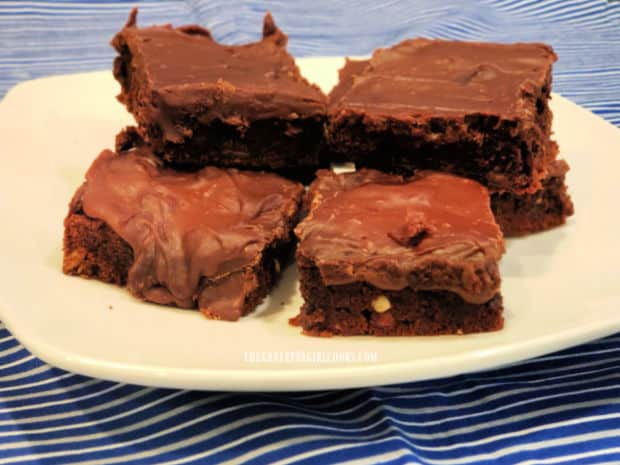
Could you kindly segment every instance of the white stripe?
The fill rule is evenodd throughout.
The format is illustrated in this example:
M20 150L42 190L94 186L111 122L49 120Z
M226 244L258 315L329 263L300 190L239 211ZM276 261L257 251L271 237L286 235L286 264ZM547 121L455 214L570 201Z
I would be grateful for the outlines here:
M312 402L312 409L331 407L347 402L358 397L368 395L369 393L367 389L357 389L359 390L354 390L350 393L346 395L341 395L332 400L323 402ZM345 413L351 411L355 409L349 409L345 410L341 410L340 413ZM279 397L272 396L276 399Z
M71 436L64 438L58 438L34 441L30 440L5 444L3 446L6 450L24 447L33 447L51 444L76 443L104 438L114 435L118 435L141 429L158 423L190 410L219 401L231 395L223 395L206 398L199 401L188 403L167 411L163 413L129 425L110 430L89 434L77 436ZM187 391L180 391L182 393L186 395ZM158 436L163 431L158 431ZM100 425L101 421L96 424ZM29 436L32 433L28 432ZM216 414L220 412L213 412Z
M12 57L0 59L0 65L17 66L23 65L25 63L30 63L38 65L36 66L47 64L52 64L56 63L60 65L67 63L73 63L76 61L87 63L97 62L106 59L105 57L100 57L86 58L82 56L73 58L65 56L67 54L61 54L57 55L50 55L44 58L28 57Z
M377 436L384 435L386 430L372 435L354 439L348 436L318 435L310 435L283 440L257 448L240 456L222 463L224 465L242 464L248 461L269 452L283 448L314 441L341 439L347 441L355 440L360 441L350 445L342 444L325 447L321 449L322 454L349 448L354 447L365 447L370 444L376 444L391 441L396 441L401 438L390 437L379 440L367 441L369 439ZM296 463L306 458L312 457L316 455L321 455L316 453L317 449L312 449L306 452L278 460L277 462L272 462L271 465L283 465L292 463ZM414 451L415 449L412 444L407 444L412 448L408 451L409 455L418 456Z
M10 375L0 375L0 381L3 383L10 381L16 381L49 371L52 369L49 365L41 365L30 370L20 372ZM18 387L21 388L21 386Z
M282 447L309 442L313 440L330 439L334 436L318 435L313 436L304 436L282 441L275 442L251 451L238 458L224 462L220 462L220 465L239 463L245 463L247 460L266 452L277 450ZM181 441L178 443L150 450L139 455L140 458L150 457L159 454L168 453L183 447L200 442L209 438L211 433L204 433L187 440ZM132 454L120 457L116 457L112 460L106 460L104 459L96 461L80 462L77 465L81 464L86 465L99 465L117 463L122 463L134 458L137 458L137 454ZM256 416L261 419L272 418L276 417L272 414L264 414ZM241 420L235 423L241 424Z
M493 452L473 455L456 459L425 459L429 462L438 465L456 465L472 463L485 460L491 460L505 457L517 452L530 451L535 451L547 448L555 447L608 438L620 437L620 429L613 429L611 430L591 432L578 435L568 436L555 439L538 441L506 447Z
M544 424L534 427L516 430L508 433L504 433L493 436L487 436L473 441L452 443L447 446L424 446L417 443L416 447L421 450L426 450L435 452L452 450L467 447L473 447L491 443L505 439L521 437L533 433L575 425L585 424L585 423L611 419L620 418L620 413L614 413L612 414L607 414L579 417L573 419ZM408 432L402 430L402 434L409 436ZM514 421L520 421L525 418L519 417ZM443 437L443 433L438 433L435 437L439 436ZM599 406L608 404L597 402ZM554 413L559 413L560 410L555 409ZM575 404L570 410L575 409ZM512 421L516 417L510 417ZM620 399L616 399L617 403Z
M532 465L555 464L569 461L573 461L586 458L615 453L620 453L620 447L615 447L611 448L567 455L563 456L544 459L531 459L519 462L517 465ZM617 460L613 462L597 463L597 465L619 465Z
M559 7L557 3L554 4L531 9L527 12L539 18L547 18L551 17L555 19L569 19L573 13L589 13L590 17L594 19L601 16L594 13L601 13L600 4L593 4L590 2L580 2L578 3L574 2L563 2L563 6ZM589 5L585 8L582 7L589 3Z
M453 397L457 395L464 394L486 389L490 387L502 387L514 383L525 383L529 385L534 385L541 384L553 386L560 383L554 382L569 378L580 377L586 374L594 374L599 373L603 370L598 366L607 364L604 360L600 360L591 364L594 368L591 370L583 370L575 371L573 367L576 365L565 367L561 370L571 371L568 373L551 377L534 377L544 374L537 371L525 371L518 375L494 376L489 378L485 378L472 376L467 379L470 381L474 381L478 382L492 380L497 378L502 380L484 384L478 384L471 388L464 389L447 392L441 392L439 387L434 387L439 392L429 392L429 395L444 397ZM614 364L613 361L606 361L612 365L603 369L605 371L614 370L618 371L618 366ZM462 382L454 381L452 385L462 385ZM551 370L539 370L547 373ZM550 371L561 371L557 368ZM510 380L510 383L504 380ZM554 383L550 384L553 380Z
M37 51L40 51L40 44L28 44L13 48L13 53L22 55L29 56L34 66L40 61L36 56ZM63 42L57 41L54 45L49 47L49 51L64 53L65 56L75 50L75 37L71 37L67 41ZM82 46L92 48L93 52L102 51L108 52L107 48L102 47L101 40L93 41L87 41L85 40ZM9 40L4 37L15 34L6 34L0 33L0 40ZM11 60L5 57L5 61L10 62ZM109 38L106 33L106 38Z
M402 421L402 423L412 426L426 426L437 425L467 418L477 417L496 413L516 407L538 402L545 400L558 399L568 396L579 394L599 392L616 389L620 388L620 385L599 387L583 390L579 390L564 392L552 395L538 397L499 406L492 409L484 410L468 414L463 414L451 417L442 418L438 420L434 420L423 422L418 422ZM386 405L384 409L394 413L401 414L428 413L426 412L420 412L410 408L402 408ZM540 409L535 411L535 413L547 411L549 409ZM454 429L451 433L450 435L454 434ZM485 425L489 424L489 422L482 424Z
M410 449L399 448L390 452L367 456L363 458L353 459L338 463L337 465L374 465L396 460L405 457L413 455ZM422 465L422 463L417 461L411 461L411 457L408 457L407 464L410 465Z
M143 396L153 391L153 388L146 388L125 396L121 397L109 402L85 409L76 409L71 411L34 417L22 418L7 420L0 420L0 426L13 426L31 423L36 423L53 420L61 419L68 420L71 418L84 416L119 405Z
M48 378L35 382L24 384L14 386L0 387L0 392L8 392L12 391L25 389L55 382L65 379L69 377L78 376L78 375L71 373L65 373L56 377Z
M334 394L334 391L319 391L317 392L306 393L304 392L295 392L287 393L287 395L296 399L303 400L307 400L321 398L335 395ZM368 389L363 389L359 389L363 391L368 391ZM338 393L343 391L335 391ZM278 394L272 394L275 396Z
M592 69L579 71L561 72L554 73L553 77L554 81L559 78L572 78L577 79L581 77L595 76L614 76L620 73L620 68L610 67L602 70L598 69ZM613 339L614 342L617 339Z
M59 2L55 1L51 4L48 2L26 1L3 1L0 7L0 11L3 11L7 7L17 8L28 7L40 7L52 10L61 9L66 7L75 8L80 8L89 9L95 7L100 8L120 9L124 11L129 9L130 5L126 3L112 3L108 4L99 2L95 4L87 2L83 3L65 2ZM145 1L141 1L139 4L140 10L151 8L163 2L153 1L149 2ZM168 1L166 6L170 6L171 3L179 3L177 2Z
M0 403L19 400L20 401L42 397L47 397L59 394L63 394L69 392L85 388L104 381L97 379L89 379L87 381L68 386L61 387L44 391L39 391L23 394L17 394L0 397Z
M24 349L23 346L19 345L15 345L14 347L1 351L0 352L0 358L3 357L13 354L20 351Z
M607 406L611 404L619 404L620 398L616 397L612 397L570 404L566 404L555 407L549 407L524 413L492 420L477 424L440 432L441 437L444 438L462 435L493 428L499 426L503 426L520 421L543 417L547 415L593 407ZM424 422L413 422L401 420L392 417L391 421L400 425L411 426L421 426ZM418 433L407 433L408 435L417 439L434 439L436 436L432 434ZM455 419L463 419L472 416L480 416L479 411L475 414L469 415L463 415ZM569 392L564 395L570 395Z
M80 12L76 11L70 18L72 22L72 26L79 26L74 21L92 21L94 15L108 22L114 20L118 20L118 29L120 29L125 22L130 9L129 4L127 9L116 14L109 14L112 13L104 10L100 11L88 11ZM52 15L48 12L37 10L33 10L29 12L25 11L24 12L0 15L0 22L12 22L9 20L26 22L38 20L42 23L50 21L50 17L55 18L62 19L62 15L54 14ZM149 22L155 24L161 24L170 22L170 14L167 14L165 9L161 10L154 10L152 9L147 12L143 11L149 15L151 20Z
M528 364L538 364L534 361L522 365L523 372L514 374L503 374L499 375L492 373L485 377L483 373L479 375L468 375L468 380L477 382L476 386L468 388L447 392L441 392L441 390L456 386L463 384L461 380L451 380L443 384L436 384L432 386L432 391L429 386L422 386L418 388L412 387L375 387L374 390L381 392L395 392L405 396L407 392L425 392L427 396L455 397L464 394L473 392L490 387L500 386L508 384L506 380L514 382L519 381L527 382L529 384L534 384L538 383L545 384L552 380L558 380L578 376L583 373L582 369L587 368L598 367L605 364L620 363L620 357L610 358L566 366L556 366L539 370L526 370ZM543 377L539 376L564 371L570 371L570 373L551 377L547 376ZM500 380L484 384L479 384L479 382L495 380L494 379ZM599 371L599 369L586 371L586 373L594 373ZM535 377L539 379L530 379Z
M150 435L127 441L118 442L114 444L73 450L51 452L5 459L0 459L0 464L12 463L35 458L39 459L63 456L71 456L86 453L114 450L123 447L132 446L163 436L168 433L174 432L216 416L253 406L253 402L228 408L209 413ZM126 455L121 457L107 458L77 463L83 463L91 465L124 462L132 458L151 456L197 443L206 438L218 436L223 431L230 430L259 420L256 419L281 418L282 414L278 415L270 413L242 419L214 429L206 433L188 438L167 446L151 449L147 452ZM207 401L207 399L194 403L194 407L198 406Z
M433 459L426 457L419 457L426 463L438 465L459 465L497 459L508 456L516 452L531 451L600 439L618 437L620 436L620 429L587 433L549 440L545 440L512 446L487 453L466 456L453 459ZM392 437L368 442L343 444L316 449L285 458L276 462L272 462L271 465L285 465L298 462L302 460L323 455L330 452L367 446L397 440ZM245 454L235 459L225 462L220 465L234 465L243 463L270 451L270 446L266 446ZM330 437L312 436L286 441L281 441L275 444L279 447L284 447L300 443L300 439L307 441L325 439ZM575 454L582 456L580 458L587 457L589 454ZM413 449L417 446L409 444ZM541 463L535 461L531 463Z
M2 379L6 379L2 374L6 369L10 368L27 363L36 358L32 355L28 355L15 361L7 364L3 364L0 368L0 376Z
M72 397L60 400L44 402L42 403L32 404L16 407L12 407L4 409L0 409L0 414L5 413L13 413L31 410L37 410L49 407L70 404L98 397L126 386L125 384L115 384L100 391L95 392L76 397Z
M575 377L581 377L585 374L593 374L600 373L602 369L598 366L606 363L600 361L593 363L596 367L591 370L573 371L572 367L564 367L572 372L556 376L543 378L538 376L537 372L524 370L522 374L506 375L507 376L494 375L487 377L469 375L466 380L477 384L472 387L461 389L452 389L456 387L463 385L462 380L453 380L447 383L415 388L407 386L401 387L376 387L372 390L387 394L398 394L398 398L405 397L414 397L421 396L450 398L472 393L477 391L495 387L501 388L516 383L532 385L542 384L546 385L551 381L558 381ZM613 365L604 369L606 371L619 369ZM487 381L484 385L480 383ZM552 371L558 371L558 367L556 369ZM420 392L424 394L415 394Z
M43 61L37 63L37 67L44 68L49 67L53 67L54 64L57 64L59 68L66 65L73 65L77 64L84 65L96 63L104 63L104 62L109 64L110 60L104 57L82 58L84 57L71 59L70 57L68 60L64 57L66 59L60 60L48 62ZM4 66L11 67L18 67L23 66L23 63L7 63L10 61L16 61L14 60L7 59L5 63L0 63L4 68Z
M38 3L30 2L23 4L19 3L12 5L3 2L0 6L0 13L14 17L19 17L28 13L42 13L48 15L53 15L73 17L80 17L77 15L100 13L127 13L131 10L131 5L116 2L107 4L99 2L82 4L78 3L67 3L62 9L61 6L55 3ZM143 13L147 13L159 11L165 11L170 9L171 3L169 2L157 2L140 4L140 9Z
M379 444L390 441L394 441L396 438L391 437L378 440L366 441L366 438L357 438L364 439L364 442L346 443L311 450L273 462L269 465L285 465L299 462L305 459L322 455L331 452L354 448L355 447L367 447L372 444ZM276 442L272 445L268 445L251 451L237 458L221 463L221 465L237 465L242 464L272 450L287 447L305 442L315 441L327 439L331 439L332 436L318 435L295 438ZM412 455L419 456L414 451L413 445L409 444L412 449L410 452ZM351 437L345 439L352 441Z
M94 420L78 423L65 424L61 426L48 427L33 429L27 429L22 427L18 430L4 432L0 432L0 438L4 437L19 436L26 434L30 437L40 434L51 432L55 432L66 431L94 426L99 426L140 412L186 393L186 391L176 391L173 393L137 407L102 419Z
M279 426L261 430L243 437L231 442L206 451L177 459L165 462L159 465L175 465L209 457L227 450L243 450L246 448L240 446L252 440L269 435L274 435L279 432L296 428L317 429L325 431L358 432L373 428L377 425L387 420L386 417L371 425L363 427L346 429L321 425L303 424L297 424L287 423L287 425ZM287 419L298 418L305 419L306 415L294 414L287 414ZM269 443L275 450L278 443ZM333 439L338 436L325 436ZM276 418L277 413L274 413L272 418ZM254 421L258 422L255 415ZM259 418L262 420L267 418Z
M613 25L613 23L617 21L617 18L613 18L605 16L603 16L596 19L588 20L584 20L583 18L579 18L569 19L565 20L566 24L577 24L582 25L592 31L609 29L608 28Z
M412 409L400 408L399 411L416 413L433 414L448 411L479 406L487 403L493 400L497 400L516 395L531 392L539 392L542 388L537 385L535 386L506 390L493 394L488 395L483 398L458 404L419 408L410 408ZM560 383L546 384L542 389L562 388L578 386L595 382L604 381L615 379L620 379L620 373L616 372L611 374L587 379L581 378L575 381ZM432 393L413 395L406 395L399 396L399 399L409 399L434 396L438 395L442 397L451 397L451 393L445 395Z

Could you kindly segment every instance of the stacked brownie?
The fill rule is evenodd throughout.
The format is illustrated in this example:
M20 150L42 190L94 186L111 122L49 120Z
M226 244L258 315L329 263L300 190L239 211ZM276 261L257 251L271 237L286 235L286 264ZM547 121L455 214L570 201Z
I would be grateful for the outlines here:
M348 334L403 335L458 334L499 329L503 324L497 263L504 249L500 226L506 236L522 235L560 225L574 211L564 183L568 165L557 158L558 148L551 136L552 114L548 104L551 88L551 68L557 57L549 46L541 44L496 44L416 39L375 51L369 60L347 60L328 102L327 145L331 158L356 164L356 174L334 175L323 171L310 188L309 216L295 229L300 242L297 254L304 305L295 321L306 333L317 335ZM428 174L428 170L453 174Z
M286 47L287 37L266 14L261 41L244 45L221 45L200 25L136 27L136 9L111 43L118 52L113 71L121 86L120 100L136 118L136 126L123 129L117 137L116 151L105 150L96 158L71 203L65 223L63 271L125 286L134 296L154 303L197 309L211 319L236 320L252 311L275 284L296 238L301 293L305 302L294 322L310 335L412 335L459 334L502 329L503 311L498 263L505 250L503 235L521 235L560 225L573 210L564 181L569 165L557 159L558 147L550 138L552 116L548 104L555 53L543 44L489 44L417 39L376 51L369 60L347 61L329 98L302 77ZM320 167L340 161L353 162L357 171L341 175ZM306 191L297 180L314 180Z
M214 40L208 30L196 25L175 28L168 26L137 27L135 9L124 28L114 37L112 44L119 54L114 63L114 74L122 88L119 99L135 117L139 131L157 155L176 168L189 169L210 165L300 173L313 172L318 167L326 115L326 97L318 87L310 84L301 76L293 58L286 50L287 37L275 24L270 14L265 15L262 41L239 46L222 45Z
M424 169L445 171L475 179L488 187L492 194L492 206L506 236L520 235L546 229L563 223L574 211L563 182L568 165L556 159L559 147L550 137L552 116L548 103L551 87L551 67L557 58L551 48L542 44L501 44L415 39L404 41L391 48L377 50L369 60L348 60L340 71L340 80L329 96L328 127L328 146L334 157L355 163L357 167L367 167L408 175Z
M491 197L491 206L496 219L506 237L521 236L549 229L564 224L567 217L574 213L574 208L565 183L565 176L569 169L568 164L563 160L555 160L550 166L546 175L542 182L541 188L532 193L519 194L508 191L493 191Z
M269 13L265 18L261 42L240 46L224 46L214 41L208 31L198 26L137 28L136 21L137 10L133 10L125 27L112 41L119 54L114 64L114 74L123 86L119 98L135 116L138 126L125 129L117 137L117 152L103 151L88 170L85 181L74 196L65 223L63 272L127 286L132 295L151 302L185 308L197 308L210 319L235 320L253 310L273 287L293 245L293 228L299 218L304 186L272 173L236 169L315 172L323 138L326 98L321 91L301 77L292 57L285 51L286 37L275 25Z

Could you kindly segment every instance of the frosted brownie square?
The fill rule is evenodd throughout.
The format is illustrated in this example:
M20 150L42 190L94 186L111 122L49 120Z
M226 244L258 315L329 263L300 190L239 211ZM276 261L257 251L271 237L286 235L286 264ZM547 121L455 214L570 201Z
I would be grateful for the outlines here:
M185 173L168 169L146 146L119 153L106 150L101 153L88 170L85 181L73 197L65 223L63 272L126 286L133 295L146 301L185 308L197 308L210 319L236 320L254 309L272 288L292 247L292 230L297 221L304 187L274 174L208 167L194 173Z
M120 99L134 116L142 135L153 146L154 152L174 167L198 168L208 165L254 169L311 171L319 165L319 153L324 142L324 125L326 117L326 97L318 87L311 84L302 77L293 57L286 51L287 37L275 24L270 14L265 15L262 40L243 45L224 45L215 41L208 30L196 25L173 27L169 25L138 28L135 9L124 28L114 37L112 44L118 53L114 66L114 75L121 85Z
M504 251L503 237L490 209L488 190L475 181L443 173L421 173L411 180L369 169L341 175L322 169L308 192L309 214L295 229L299 241L296 257L300 275L300 289L305 302L299 314L292 322L301 326L309 335L420 335L457 334L498 330L503 324L498 261Z
M549 167L557 152L550 138L552 115L548 105L551 89L552 65L558 58L549 46L536 43L501 44L420 39L411 39L389 48L376 50L368 61L348 61L340 72L340 82L329 95L327 133L329 150L337 160L354 162L357 167L367 167L408 175L420 169L447 171L475 179L492 189L528 194L539 189Z

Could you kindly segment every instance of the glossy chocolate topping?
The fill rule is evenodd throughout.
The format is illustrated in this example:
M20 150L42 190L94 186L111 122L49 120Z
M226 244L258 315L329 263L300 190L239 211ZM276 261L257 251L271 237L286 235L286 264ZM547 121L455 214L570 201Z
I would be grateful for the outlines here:
M161 118L167 118L166 111L179 111L184 108L201 120L221 119L231 123L242 125L251 121L269 118L293 118L325 114L326 97L319 88L310 84L301 76L292 56L286 50L287 36L277 28L270 14L265 15L262 40L244 45L223 45L214 40L208 30L196 25L174 28L169 25L137 28L135 9L127 24L113 39L112 44L120 54L115 65L115 75L125 87L131 73L141 72L140 78L157 97L156 106Z
M341 79L349 80L349 85L343 85L331 96L332 106L339 109L351 108L371 114L389 117L417 117L432 113L432 116L449 116L478 113L499 115L504 118L513 118L522 114L521 97L540 88L557 56L549 46L537 43L500 44L420 39L404 40L394 47L376 50L368 62L349 62L341 73Z
M311 201L311 214L295 229L300 241L297 254L312 261L317 266L326 285L336 285L363 281L382 289L397 290L410 286L427 290L447 290L459 294L464 300L476 303L486 302L497 293L499 284L496 263L504 251L503 238L490 209L488 190L474 181L442 173L424 173L409 182L400 177L369 170L361 170L357 172L338 175L322 170L310 191Z
M128 274L127 287L135 296L161 304L172 304L187 308L198 307L210 317L228 320L238 319L241 314L244 298L254 287L257 279L252 276L252 266L259 263L263 249L274 241L289 237L288 222L296 213L303 187L272 174L245 172L208 167L196 173L181 173L165 168L145 148L119 154L109 151L102 152L87 172L80 201L85 214L104 221L133 248L134 260Z
M338 102L350 89L353 85L355 78L362 73L369 64L369 60L353 60L347 57L345 60L345 64L339 71L339 81L328 94L328 101L330 105Z

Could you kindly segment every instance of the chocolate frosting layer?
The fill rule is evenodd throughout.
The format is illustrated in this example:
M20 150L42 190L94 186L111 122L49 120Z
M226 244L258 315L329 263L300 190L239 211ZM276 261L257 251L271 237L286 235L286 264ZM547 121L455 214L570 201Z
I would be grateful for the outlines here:
M137 72L141 73L139 78L154 97L153 108L139 110L150 111L149 120L160 120L163 129L170 132L171 139L182 136L174 133L174 120L184 114L190 114L204 123L217 118L233 125L246 125L253 121L271 118L295 119L301 117L325 116L326 108L326 97L318 87L310 84L301 75L293 57L286 50L287 36L276 26L271 15L267 13L264 20L262 40L244 45L224 45L215 41L208 30L196 25L174 28L169 25L138 28L136 24L136 10L134 10L127 24L112 40L112 44L120 54L115 63L115 75L124 87L129 76ZM121 93L121 100L128 98Z
M328 102L330 106L338 103L341 98L343 98L353 85L356 77L361 74L369 64L369 60L353 60L347 57L345 59L345 64L339 71L339 81L331 90L328 95Z
M318 268L326 285L338 285L361 281L386 290L398 290L409 286L418 290L445 290L457 293L465 300L474 303L482 303L491 299L498 291L500 281L496 263L504 251L502 234L492 215L488 190L474 181L442 173L422 173L412 180L371 170L361 170L355 173L337 174L322 169L309 192L311 206L309 216L295 229L299 239L298 258L309 262Z
M494 114L506 119L522 116L521 97L534 92L544 81L550 66L557 58L551 47L538 43L503 44L433 40L419 38L404 41L390 48L376 50L370 60L348 62L341 74L341 85L333 90L330 97L332 107L341 110L350 108L376 116L394 117L447 116L461 116L465 114Z
M128 274L127 287L136 297L162 304L172 304L186 308L198 307L209 317L234 321L241 316L245 297L257 284L251 268L259 263L264 249L275 241L289 239L291 221L297 213L303 187L273 174L223 170L211 166L195 173L182 173L165 168L145 147L119 154L107 150L102 152L88 170L79 201L85 214L104 221L133 248L134 260Z

